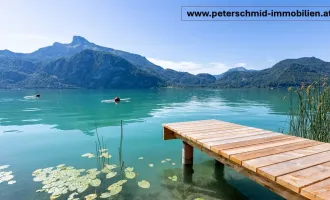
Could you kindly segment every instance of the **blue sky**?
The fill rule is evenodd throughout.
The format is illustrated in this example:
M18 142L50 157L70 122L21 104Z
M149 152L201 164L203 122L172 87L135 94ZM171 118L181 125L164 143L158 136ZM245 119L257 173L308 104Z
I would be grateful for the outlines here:
M32 52L41 47L52 45L56 41L63 43L70 43L73 35L81 35L90 41L100 45L135 53L145 56L151 61L164 67L194 73L206 72L214 74L218 74L236 66L242 66L253 69L261 69L270 67L277 62L284 59L314 56L330 62L330 52L329 48L330 40L330 22L290 22L286 21L278 22L213 22L181 21L181 6L192 6L196 5L211 6L272 6L282 5L295 6L312 6L329 5L328 1L315 1L299 0L293 1L275 0L264 1L234 0L227 1L219 0L192 0L186 1L168 0L164 1L156 0L96 0L58 0L54 1L34 0L2 0L0 16L0 49L7 49L17 52Z

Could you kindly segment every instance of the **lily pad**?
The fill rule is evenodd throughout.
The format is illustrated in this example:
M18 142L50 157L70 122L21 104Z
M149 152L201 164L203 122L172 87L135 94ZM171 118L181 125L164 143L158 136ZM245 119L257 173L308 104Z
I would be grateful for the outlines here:
M56 166L58 168L62 168L66 165L65 164L61 164Z
M165 159L167 161L171 161L171 159L167 159L169 158Z
M149 164L149 167L153 167L154 165L153 164Z
M104 152L108 151L108 149L100 149L99 152L103 153Z
M101 180L99 179L95 179L91 181L90 184L90 185L94 187L98 187L101 183Z
M59 195L52 195L51 197L50 195L50 200L53 200L58 198L59 197L61 196Z
M2 170L7 168L11 165L2 165L1 167L0 165L0 170Z
M87 173L93 173L97 171L97 168L94 168L87 170Z
M148 181L144 180L138 182L138 186L145 189L150 188L150 183Z
M120 185L115 185L117 186L113 187L112 191L111 189L110 191L111 195L115 195L122 191L122 186Z
M126 178L131 179L135 178L136 175L135 172L129 171L125 171L125 174Z
M31 174L34 176L35 176L41 173L42 171L42 169L38 169L36 170Z
M117 172L110 171L106 176L107 179L109 179L117 175Z
M196 198L193 200L204 200L204 198Z
M109 158L113 157L107 152L105 152L101 154L100 157Z
M10 181L9 180L8 184L11 185L16 183L16 181L14 180Z
M118 166L116 165L111 165L105 164L105 167L110 170L114 169Z
M81 193L88 189L88 185L82 185L78 187L77 190L78 193Z
M142 157L137 158L141 160L145 158Z
M132 167L127 167L125 170L125 172L131 172L135 169Z
M172 163L172 165L176 165L176 163Z
M108 192L106 193L102 193L100 197L101 198L108 198L112 196L112 194Z
M167 178L175 182L176 180L177 182L178 177L176 176L171 176L173 177L169 177Z
M86 198L84 199L89 200L93 200L97 198L97 195L95 194L90 194L84 197Z
M101 172L106 174L111 172L112 171L107 168L105 166L101 171Z
M167 160L162 160L161 163L165 163L166 161Z
M94 154L90 153L86 153L81 156L82 157L94 158L96 156Z

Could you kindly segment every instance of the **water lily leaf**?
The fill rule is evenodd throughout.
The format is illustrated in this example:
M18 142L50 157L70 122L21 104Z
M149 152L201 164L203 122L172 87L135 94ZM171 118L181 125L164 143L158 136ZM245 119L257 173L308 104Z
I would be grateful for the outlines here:
M168 177L169 179L173 181L177 181L178 177L177 179L177 176L171 176L173 177Z
M167 160L162 160L161 163L165 163L166 161Z
M82 185L77 188L77 192L80 193L81 193L88 189L88 185L84 184L85 185Z
M144 180L138 182L138 186L145 189L150 188L150 183L148 181Z
M3 182L4 181L9 181L15 177L12 175L6 175L1 178Z
M58 168L62 168L66 165L65 164L61 164L56 166Z
M121 180L109 186L108 189L108 190L112 191L110 190L114 190L114 188L118 186L122 186L123 184L127 182L127 180Z
M39 189L35 191L38 193L41 192L45 192L47 190L43 189Z
M53 200L58 198L59 197L61 196L59 195L52 195L51 197L50 195L50 200Z
M90 153L86 153L81 156L82 157L94 158L96 156L94 154Z
M108 168L104 167L101 171L101 172L106 174L111 172Z
M77 188L78 187L74 184L70 184L68 188L70 192L71 191L75 191Z
M117 175L117 172L110 171L106 176L107 179L109 179Z
M90 184L90 185L94 187L98 187L101 183L101 180L99 179L95 179L91 181Z
M176 165L176 163L172 163L172 165Z
M71 194L70 194L68 198L68 200L74 200L74 196L79 195L77 194L79 193L75 192Z
M84 197L86 198L84 199L89 200L93 200L97 198L97 195L95 194L90 194Z
M153 164L149 164L149 167L153 167L154 165Z
M115 188L114 186L112 190L110 190L110 194L113 195L115 195L122 191L122 186L120 185L116 185Z
M11 165L2 165L1 167L0 165L0 170L2 170L7 168Z
M122 185L128 181L126 180L121 180L117 182L118 185Z
M136 175L135 172L129 171L125 171L125 174L126 178L131 179L135 178Z
M9 180L8 184L11 185L16 183L16 181L14 180L10 181Z
M53 167L50 167L43 169L43 173L49 173L55 168Z
M165 159L167 161L171 161L171 159L167 159L169 158Z
M101 154L100 157L109 158L113 157L107 152L105 152Z
M131 172L135 169L133 167L129 167L125 169L125 172Z
M193 200L204 200L204 198L196 198Z
M108 151L108 149L100 149L99 152L103 153L104 152Z
M114 169L118 166L116 165L111 165L105 164L105 167L110 170Z
M145 158L142 157L137 158L141 160Z
M97 171L97 168L94 168L87 170L87 173L93 173Z
M108 198L112 196L112 194L108 192L106 193L102 193L100 197L101 198Z
M35 176L41 173L42 171L42 169L38 169L33 172L32 173L33 176Z

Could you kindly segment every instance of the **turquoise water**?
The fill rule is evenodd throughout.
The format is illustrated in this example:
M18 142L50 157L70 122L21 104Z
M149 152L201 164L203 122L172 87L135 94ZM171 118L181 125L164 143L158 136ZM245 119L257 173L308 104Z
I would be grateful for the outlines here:
M50 194L35 192L43 186L41 182L34 182L32 172L37 169L56 166L60 164L86 169L97 167L96 158L81 158L84 153L95 153L96 130L111 155L110 163L119 165L119 158L121 154L125 167L134 167L134 171L138 176L124 184L123 191L112 197L114 199L194 199L198 197L206 199L281 199L280 197L229 168L225 168L224 174L214 165L214 161L204 154L195 149L194 172L189 180L189 173L183 176L187 169L183 170L181 164L181 142L178 140L162 141L162 123L207 119L217 119L275 131L279 131L287 128L287 112L289 108L288 102L282 99L288 93L284 90L250 89L212 90L200 89L153 89L151 90L23 90L18 91L0 90L0 165L11 165L5 170L13 172L15 184L9 185L5 182L0 183L0 200L7 200L49 199ZM106 99L112 99L116 96L123 98L130 98L130 100L117 104L100 102ZM101 193L111 184L117 181L119 177L103 181L102 188L97 188L97 194ZM142 180L147 180L150 184L150 188L146 189L140 188L137 183ZM41 94L41 99L24 99L24 96L32 95L37 92ZM83 200L85 195L95 192L92 186L84 192L78 195ZM123 120L123 141L120 149L121 136L120 121ZM169 180L168 176L178 176L178 181ZM63 195L57 199L67 199L67 195ZM163 163L161 161L168 158L172 161ZM149 164L155 165L150 168Z

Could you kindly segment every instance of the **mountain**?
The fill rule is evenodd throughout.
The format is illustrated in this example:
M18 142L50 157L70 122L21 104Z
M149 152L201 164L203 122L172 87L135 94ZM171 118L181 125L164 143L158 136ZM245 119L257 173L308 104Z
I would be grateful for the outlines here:
M165 82L161 79L142 70L126 60L110 53L91 50L84 50L79 53L69 58L62 58L45 63L34 63L30 61L23 61L16 58L0 58L0 63L1 85L6 87L4 88L14 88L18 87L23 88L41 88L45 87L50 88L147 88L164 86Z
M302 81L306 84L313 82L330 75L330 62L326 62L317 58L313 57L304 57L297 59L288 59L281 61L270 68L258 71L234 71L226 73L213 84L212 83L212 87L223 88L230 88L253 87L281 87L296 86L301 85Z
M30 53L15 53L8 50L4 50L0 51L0 59L16 60L16 62L28 62L35 63L35 65L51 62L56 60L69 59L79 53L85 50L91 50L95 51L108 53L126 60L137 68L144 71L150 76L154 76L159 79L162 79L164 83L168 85L179 86L189 85L190 86L198 86L215 82L215 78L210 75L200 75L202 76L195 75L185 72L178 72L174 70L164 69L161 67L150 62L144 57L140 55L105 47L100 46L90 42L84 38L80 36L73 36L72 42L68 44L64 44L56 42L51 46L41 48L34 52ZM0 79L0 83L7 79L5 75L8 72L3 72L2 79ZM5 64L8 61L4 61ZM8 70L12 71L11 69Z
M243 67L234 67L236 68L232 68L221 74L217 75L212 75L217 79L221 78L224 74L236 71L242 71L240 72L248 71L252 71Z

